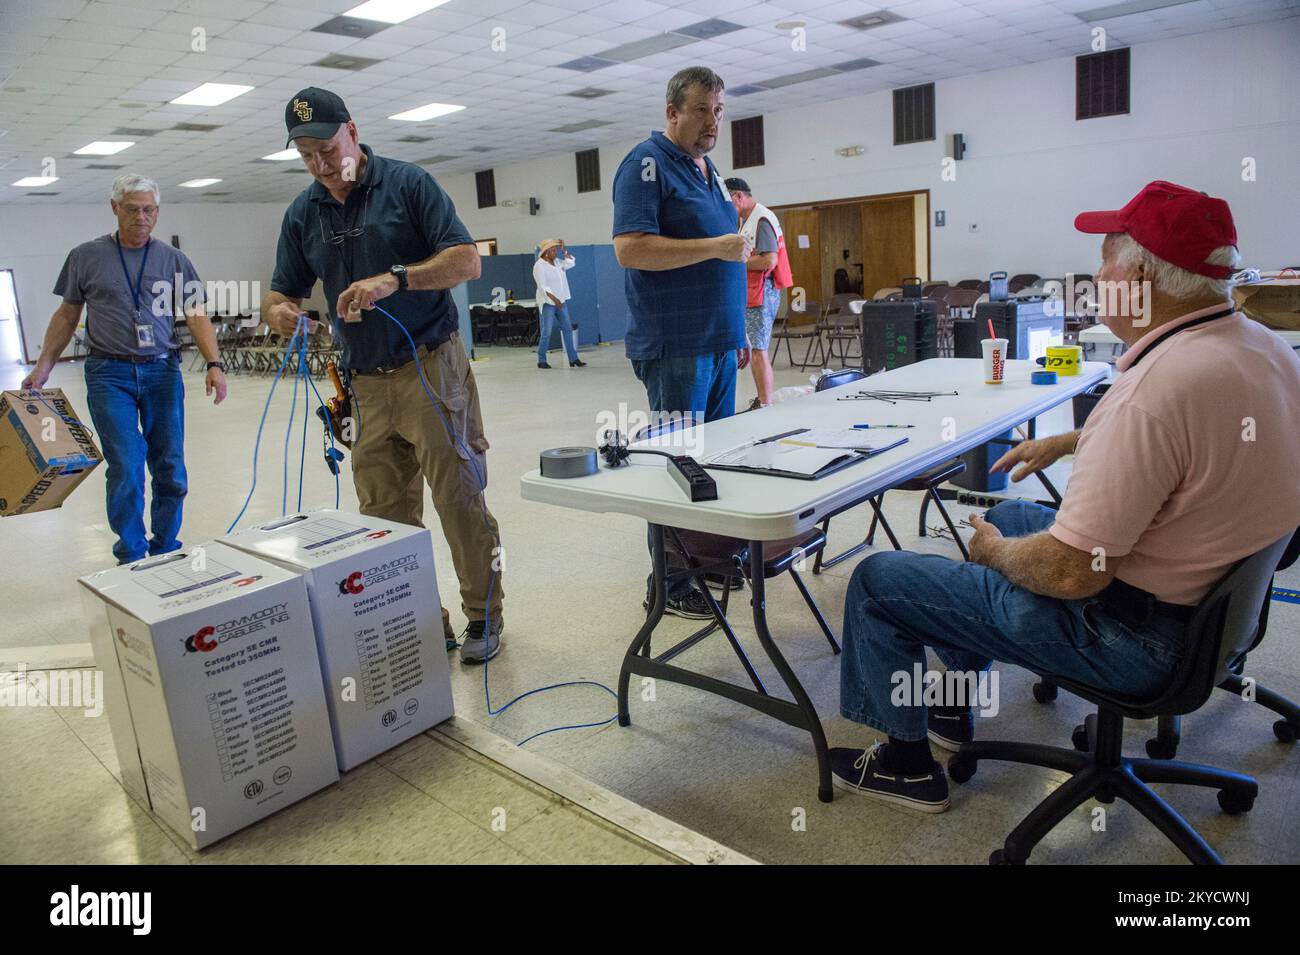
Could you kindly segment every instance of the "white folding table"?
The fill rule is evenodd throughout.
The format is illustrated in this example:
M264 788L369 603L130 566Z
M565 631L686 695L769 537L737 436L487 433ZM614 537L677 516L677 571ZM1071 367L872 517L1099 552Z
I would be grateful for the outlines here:
M1106 363L1084 362L1079 375L1060 378L1055 385L1031 385L1029 373L1039 367L1028 361L1008 361L1004 385L984 385L980 359L935 358L881 373L844 386L672 433L671 445L661 439L651 446L704 458L713 453L799 428L847 429L856 424L912 424L914 428L867 431L879 445L907 436L909 442L814 481L710 469L718 489L717 501L691 502L668 474L663 458L635 454L624 466L573 479L543 478L537 469L521 477L522 498L586 511L623 513L643 518L650 524L654 598L646 620L625 654L619 681L619 724L629 726L628 691L632 673L683 684L726 697L811 733L818 758L820 800L829 802L832 796L827 745L817 712L772 638L765 619L764 542L787 539L922 472L985 443L1055 407L1110 376ZM762 647L791 694L793 702L770 695L758 682L754 690L668 663L683 648L681 644L654 657L650 653L651 636L663 616L666 573L665 527L708 532L748 541L754 625ZM926 401L855 400L861 391L901 391L958 392Z

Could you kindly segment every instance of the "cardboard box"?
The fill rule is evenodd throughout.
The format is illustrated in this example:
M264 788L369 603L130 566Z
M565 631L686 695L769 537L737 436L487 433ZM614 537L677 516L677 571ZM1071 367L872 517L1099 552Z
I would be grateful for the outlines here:
M59 508L66 498L104 458L60 389L0 392L0 517Z
M80 577L89 602L92 646L97 666L105 673L105 701L124 785L196 849L213 843L338 780L305 585L302 577L217 542Z
M425 529L333 510L322 510L290 516L222 538L226 543L305 575L319 649L339 768L346 771L452 716L454 712L430 533Z
M1261 272L1259 281L1234 285L1232 291L1235 304L1251 318L1271 328L1282 330L1300 330L1300 275L1294 270L1289 269L1276 272Z

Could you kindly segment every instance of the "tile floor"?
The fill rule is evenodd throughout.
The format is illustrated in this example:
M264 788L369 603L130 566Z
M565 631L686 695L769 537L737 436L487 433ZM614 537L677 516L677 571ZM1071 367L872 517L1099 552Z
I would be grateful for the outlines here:
M951 812L924 817L841 793L831 805L817 802L812 748L805 735L724 700L660 681L651 700L633 694L632 724L553 733L527 743L527 750L573 770L644 807L762 862L983 862L1011 828L1061 778L1052 772L989 764L954 794ZM475 366L489 439L490 500L505 544L506 648L486 671L493 713L519 693L544 685L583 678L614 686L623 652L640 624L646 560L644 523L623 516L581 513L521 500L518 481L545 447L596 443L599 414L644 408L644 395L618 345L584 350L585 369L537 370L529 350L484 348ZM434 732L347 775L343 782L202 853L197 861L669 861L671 857ZM117 786L107 723L52 709L0 710L0 800L0 857L13 861L196 861ZM1300 755L1273 739L1270 715L1223 693L1185 721L1181 756L1251 772L1262 786L1254 811L1238 818L1220 814L1212 792L1164 791L1230 862L1300 862ZM0 551L10 558L0 656L14 648L63 644L74 656L85 639L75 578L111 563L99 471L59 510L0 522ZM192 543L223 534L248 493L254 434L270 381L234 376L229 402L213 408L197 374L187 376L189 494L184 538ZM769 587L771 629L820 711L831 745L865 745L874 735L838 716L838 665L788 578ZM537 694L494 717L485 698L484 670L452 662L458 715L514 742L547 727L606 720L616 712L613 697L597 687L573 687ZM1033 856L1035 862L1179 862L1182 858L1134 811L1118 803L1106 808L1104 832L1094 830L1093 803L1056 829ZM1001 713L980 725L981 736L1064 744L1086 708L1066 693L1051 707L1032 702L1029 673L1001 669ZM1275 601L1269 638L1250 661L1258 682L1294 698L1300 693L1295 645L1300 607ZM278 391L263 440L257 493L244 521L267 520L279 514L287 396ZM952 555L951 542L915 536L916 495L897 493L886 498L886 511L905 546ZM714 675L744 680L726 642L717 636L693 648L679 661ZM837 632L851 560L807 581ZM327 470L309 455L303 505L332 506L335 486ZM456 583L434 523L441 596L461 625ZM832 524L832 549L860 540L867 518L851 512ZM64 363L50 380L85 409L81 367ZM504 836L491 832L487 809L508 800L513 828ZM736 631L751 653L760 653L748 618L735 614ZM1043 433L1069 428L1068 408L1042 419ZM1128 750L1136 753L1152 727L1138 723L1129 729ZM781 368L777 386L804 383L812 373ZM689 633L689 623L671 618L663 638ZM344 508L355 502L346 466L340 492ZM0 388L16 388L22 373L5 368ZM742 373L739 404L753 395L752 381ZM1292 568L1278 582L1297 587L1300 574ZM1065 461L1052 471L1060 487L1069 474ZM754 661L765 680L775 675L764 659Z

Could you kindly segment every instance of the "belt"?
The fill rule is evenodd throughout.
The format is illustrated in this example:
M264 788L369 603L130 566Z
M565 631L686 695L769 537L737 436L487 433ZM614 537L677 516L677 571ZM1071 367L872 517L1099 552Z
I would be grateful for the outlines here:
M368 370L348 369L350 374L363 376L384 375L392 374L410 365L415 358L411 357L391 366L378 366ZM431 343L422 343L416 347L416 356L422 358L434 351L458 333L454 332L445 338Z
M1146 591L1114 577L1111 582L1098 596L1106 610L1122 622L1132 626L1143 626L1157 615L1183 622L1189 621L1196 609L1195 606L1179 605L1161 601Z
M137 363L149 363L169 358L174 354L170 351L157 355L147 356L129 354L120 354L104 352L97 349L89 349L88 354L92 357Z

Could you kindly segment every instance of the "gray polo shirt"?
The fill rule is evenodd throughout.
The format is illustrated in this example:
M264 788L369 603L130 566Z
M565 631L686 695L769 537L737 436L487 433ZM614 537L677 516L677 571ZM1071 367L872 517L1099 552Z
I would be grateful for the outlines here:
M162 355L175 347L173 328L176 315L182 311L176 305L185 301L186 285L194 290L201 281L192 263L183 252L160 240L151 238L139 296L141 316L149 318L154 330L154 347L141 348L137 341L135 311L131 289L139 274L145 248L122 248L120 259L114 235L108 234L77 246L68 254L53 290L66 304L86 306L86 339L90 349L111 354Z

